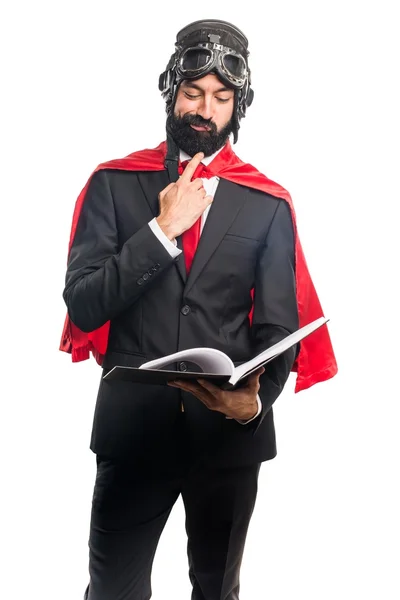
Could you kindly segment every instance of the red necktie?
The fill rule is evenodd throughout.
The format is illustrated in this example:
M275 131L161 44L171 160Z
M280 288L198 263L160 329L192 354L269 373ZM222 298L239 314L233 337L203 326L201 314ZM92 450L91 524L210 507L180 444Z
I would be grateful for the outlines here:
M187 230L182 235L182 239L183 249L187 274L189 274L190 270L197 247L200 238L201 222L201 217L199 217L195 223ZM200 163L197 167L192 177L192 180L203 177L208 179L211 175L207 171L206 166ZM181 175L188 162L189 161L184 161L179 167L178 171Z

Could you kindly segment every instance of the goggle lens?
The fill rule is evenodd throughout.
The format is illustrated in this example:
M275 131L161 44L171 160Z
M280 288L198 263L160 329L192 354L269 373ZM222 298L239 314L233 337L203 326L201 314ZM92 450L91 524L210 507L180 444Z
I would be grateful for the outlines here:
M191 73L195 73L203 70L207 68L211 64L212 60L212 55L211 51L207 49L197 48L193 48L187 50L182 56L181 60L180 65L182 72Z
M246 64L244 60L241 56L232 54L226 54L222 56L222 63L225 70L233 77L237 79L244 79L246 75Z

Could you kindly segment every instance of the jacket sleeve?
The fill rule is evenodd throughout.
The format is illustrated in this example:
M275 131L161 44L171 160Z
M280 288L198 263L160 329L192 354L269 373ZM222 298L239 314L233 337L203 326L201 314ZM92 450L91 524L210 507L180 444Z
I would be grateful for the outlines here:
M252 335L258 353L281 340L289 334L298 329L299 323L296 291L295 268L295 245L293 224L289 206L286 201L280 200L263 246L260 251L257 265L252 328ZM260 417L254 422L257 429L262 420L282 391L288 378L299 349L298 345L291 348L265 365L265 372L260 378L260 387L259 394L262 404L262 411Z
M107 176L103 170L93 174L84 200L73 241L69 254L63 297L67 307L69 316L75 325L85 332L93 331L128 308L151 286L156 285L156 282L175 261L147 224L134 233L120 249L114 203Z

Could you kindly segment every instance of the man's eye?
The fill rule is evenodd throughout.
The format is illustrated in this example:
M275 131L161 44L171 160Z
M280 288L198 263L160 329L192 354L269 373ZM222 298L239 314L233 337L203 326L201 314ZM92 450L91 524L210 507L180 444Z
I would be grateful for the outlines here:
M199 96L197 95L193 95L186 92L185 91L185 96L190 99L195 99Z
M227 98L220 98L218 97L216 98L218 102L222 103L226 103L231 99Z

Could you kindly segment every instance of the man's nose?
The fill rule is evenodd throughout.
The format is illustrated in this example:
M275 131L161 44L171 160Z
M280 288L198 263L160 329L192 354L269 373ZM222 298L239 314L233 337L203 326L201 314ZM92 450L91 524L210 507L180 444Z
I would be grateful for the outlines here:
M211 99L204 99L201 104L201 105L198 110L198 114L204 118L206 120L211 119L213 115L212 108L212 104Z

